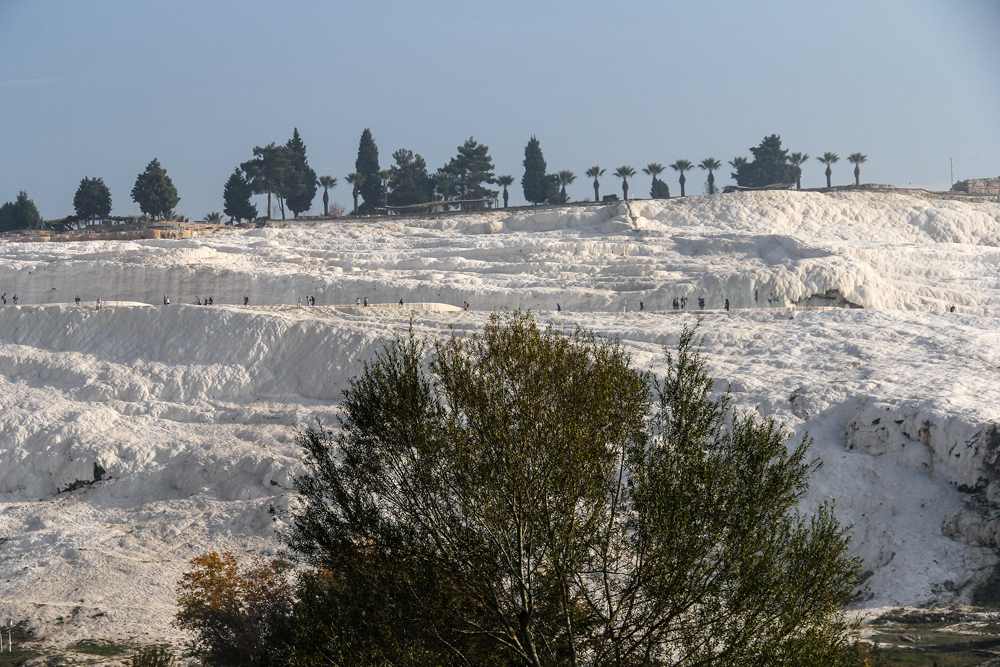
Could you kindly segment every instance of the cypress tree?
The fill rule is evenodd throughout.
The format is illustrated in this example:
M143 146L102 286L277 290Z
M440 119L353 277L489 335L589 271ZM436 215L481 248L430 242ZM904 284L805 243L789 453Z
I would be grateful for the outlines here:
M253 194L253 188L237 167L224 185L224 213L230 217L231 221L253 220L258 216L258 210L256 204L250 204L250 198Z
M161 219L169 216L180 199L171 179L155 157L147 166L144 172L139 174L131 193L132 199L139 205L142 212L156 219Z
M101 178L92 179L85 177L81 181L77 191L74 196L73 205L78 218L86 220L100 219L110 215L112 204L110 191Z
M283 188L287 205L297 219L300 213L309 210L317 192L317 177L315 171L310 168L306 156L306 147L295 127L292 139L287 142L286 147L289 153L289 168L286 173Z
M534 204L545 202L549 197L552 186L551 180L546 173L546 165L538 139L533 134L525 148L525 157L523 163L525 170L521 182L525 199Z
M360 139L355 171L362 177L359 186L359 191L364 200L359 210L365 213L372 213L375 208L385 204L382 200L382 186L378 155L378 149L369 128L365 128Z

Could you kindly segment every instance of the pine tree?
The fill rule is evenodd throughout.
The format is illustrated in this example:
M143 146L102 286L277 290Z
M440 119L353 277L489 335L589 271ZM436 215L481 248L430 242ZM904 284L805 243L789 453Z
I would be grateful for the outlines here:
M14 202L7 202L0 209L0 231L8 231L18 229L40 229L43 221L33 200L29 199L26 192L21 190Z
M286 204L296 218L301 213L309 210L317 192L317 177L315 171L309 167L306 155L306 148L296 128L294 128L293 137L287 142L286 147L289 152L289 159L290 167L286 173L283 188Z
M250 198L253 194L253 188L243 175L238 167L225 183L224 192L224 213L230 217L231 221L254 220L258 214L257 206L250 203Z
M364 213L372 213L378 207L384 204L382 200L382 191L378 153L378 149L369 128L365 128L360 138L358 153L355 166L355 172L362 176L359 185L359 191L364 200L359 210Z
M254 194L267 194L267 218L271 217L272 208L271 203L272 195L276 197L283 220L284 216L284 197L286 193L286 184L288 180L288 173L291 168L292 152L287 146L278 146L273 142L264 147L257 146L253 150L254 159L240 165L241 169L245 172Z
M773 134L764 138L759 146L750 149L754 159L738 172L738 185L746 187L762 187L778 184L792 185L796 183L801 174L801 168L791 163L787 150L782 149L780 135Z
M451 159L444 169L455 176L459 199L497 199L498 191L488 189L483 187L483 183L495 183L494 167L487 146L480 144L472 136L463 145L458 147L458 155ZM463 205L462 208L480 209L485 208L485 204Z
M533 134L525 148L525 156L523 162L525 173L521 180L522 187L525 200L537 205L548 200L551 193L552 183L546 172L547 166L540 147L540 142Z
M112 204L110 191L101 178L92 179L85 177L81 181L77 191L74 196L73 205L78 218L90 221L103 218L111 214Z
M404 206L429 202L433 199L434 182L428 174L425 161L422 156L407 149L400 149L393 153L394 164L391 168L389 203L394 206Z
M147 166L144 172L138 175L131 193L132 199L139 205L142 212L156 219L161 219L169 216L180 199L176 189L166 171L155 157Z

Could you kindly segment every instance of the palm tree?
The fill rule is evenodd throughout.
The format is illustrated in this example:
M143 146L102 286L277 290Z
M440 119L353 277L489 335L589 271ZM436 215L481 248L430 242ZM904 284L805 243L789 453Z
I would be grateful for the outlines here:
M810 157L808 154L800 152L794 152L789 155L789 162L790 162L797 167L799 167L799 171L797 179L797 189L801 191L801 165L805 163Z
M388 205L388 193L389 179L393 172L389 169L382 169L378 173L382 183L383 205L387 207Z
M445 202L447 202L450 196L450 190L458 181L455 175L440 168L433 177L438 189L441 193ZM448 210L448 204L445 205L445 210Z
M647 174L652 176L652 183L651 194L658 180L658 175L662 173L665 169L661 163L649 163L642 171Z
M627 200L628 187L627 178L634 176L636 172L631 166L621 166L614 172L614 176L622 178L623 182L622 184L623 192L623 199Z
M514 181L514 178L510 175L503 175L496 178L497 183L503 186L503 191L504 209L508 208L508 192L507 187L511 185Z
M567 201L567 197L566 186L573 183L576 179L574 172L567 170L560 170L558 173L558 180L561 186L561 203L565 204Z
M585 172L586 176L594 179L595 202L600 201L599 192L599 183L598 178L604 174L606 170L596 165L591 167Z
M359 211L358 205L359 187L363 177L357 172L353 172L348 174L345 179L347 183L353 185L353 189L352 193L354 206L353 214L357 215Z
M701 161L699 167L709 172L708 178L709 192L710 195L714 194L714 170L721 168L721 162L714 158L710 157Z
M847 160L856 166L855 167L854 171L856 182L856 186L860 187L860 165L867 161L867 156L859 152L855 152L848 156Z
M324 217L329 214L329 199L328 190L333 188L337 185L338 179L328 175L323 175L318 178L317 183L320 186L324 188L323 198L324 212Z
M686 179L684 175L685 171L693 169L694 165L688 160L681 159L670 165L671 168L680 173L679 181L681 190L681 196L685 197L685 187Z
M739 170L745 167L749 164L749 160L745 157L740 157L738 156L727 162L735 171L731 174L731 178L739 183Z
M212 211L205 215L205 222L211 224L222 224L223 220L222 214L216 211Z
M823 156L816 159L825 164L826 168L825 172L827 181L827 187L828 189L832 187L831 182L831 178L832 172L831 165L839 161L839 156L835 153L829 152L825 152Z

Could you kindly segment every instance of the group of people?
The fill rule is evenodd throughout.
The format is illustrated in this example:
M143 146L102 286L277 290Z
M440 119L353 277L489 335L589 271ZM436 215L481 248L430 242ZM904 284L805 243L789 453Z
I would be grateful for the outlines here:
M3 305L7 304L6 292L1 295L0 294L0 299L2 299ZM14 294L12 298L13 300L13 305L18 305L18 295Z

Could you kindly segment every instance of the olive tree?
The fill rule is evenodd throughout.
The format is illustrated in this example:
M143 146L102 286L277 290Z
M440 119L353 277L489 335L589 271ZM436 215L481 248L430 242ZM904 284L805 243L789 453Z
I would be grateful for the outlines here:
M819 462L809 459L807 439L787 448L788 434L772 420L730 410L727 395L715 396L691 329L685 329L661 379L636 368L623 345L580 330L568 334L538 326L530 314L492 315L480 335L424 342L411 331L386 344L345 393L340 429L309 428L299 434L307 471L294 482L302 501L288 512L283 537L290 556L315 569L301 588L296 653L339 664L654 665L851 665L848 637L852 627L842 612L858 584L858 563L847 556L847 538L827 505L806 516L796 509Z

